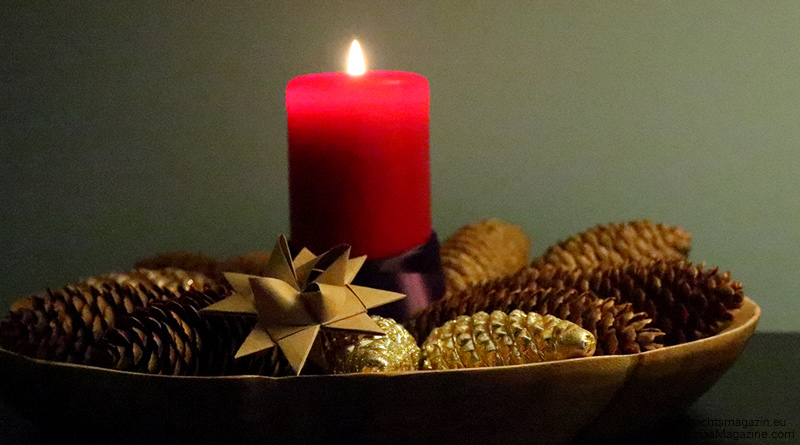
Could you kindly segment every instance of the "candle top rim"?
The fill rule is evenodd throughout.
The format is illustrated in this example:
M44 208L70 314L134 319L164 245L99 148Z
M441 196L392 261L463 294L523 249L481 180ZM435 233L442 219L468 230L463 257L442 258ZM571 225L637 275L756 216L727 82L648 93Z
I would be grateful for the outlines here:
M289 81L288 86L295 84L305 84L313 82L336 81L343 83L364 83L376 80L391 80L396 79L424 81L427 85L427 78L419 74L411 72L391 70L369 70L362 74L355 75L344 72L336 72L312 73L299 76L294 78Z

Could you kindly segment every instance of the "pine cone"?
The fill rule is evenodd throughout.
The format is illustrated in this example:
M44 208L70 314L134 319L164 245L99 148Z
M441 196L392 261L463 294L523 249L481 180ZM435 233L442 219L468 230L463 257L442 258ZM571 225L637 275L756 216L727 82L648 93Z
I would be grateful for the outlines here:
M138 270L122 273L114 273L92 278L35 296L28 297L15 303L9 315L0 325L0 346L27 356L49 360L84 364L87 348L102 337L108 328L112 327L118 318L148 304L152 301L171 299L188 290L199 290L209 285L210 280L202 275L171 269L159 270Z
M116 327L110 330L95 346L91 354L92 365L128 371L170 375L223 375L244 374L267 375L292 375L291 367L277 348L239 359L234 359L236 351L252 329L256 321L255 317L246 317L201 313L200 309L223 298L223 295L212 292L188 291L175 300L153 302L148 308L139 308L133 313L120 319Z
M249 252L231 259L223 261L219 261L205 254L196 252L173 251L162 253L140 260L136 264L136 268L155 269L175 268L200 273L212 279L217 285L228 286L229 284L224 276L224 272L233 272L259 276L266 276L266 269L270 253L258 251Z
M470 284L488 279L496 278L513 273L527 265L529 258L530 241L520 227L509 224L497 219L489 219L462 227L441 245L440 255L448 291L462 290Z
M697 265L685 261L673 262L660 261L649 265L629 264L617 269L570 273L530 270L535 282L541 286L560 286L581 290L589 290L604 298L613 298L619 301L632 303L635 310L646 312L653 320L653 326L660 329L665 333L664 341L668 346L711 336L722 330L733 317L732 311L742 307L744 297L741 282L731 280L730 272L720 273L716 267L706 270L703 264Z
M268 252L252 251L226 261L222 263L221 268L223 272L233 272L251 275L262 276L267 276L267 266L270 255Z
M406 327L418 341L424 339L433 328L461 315L468 315L483 311L487 312L497 310L508 312L517 309L527 312L536 312L543 315L551 315L575 323L592 333L597 339L596 355L637 353L662 347L661 340L662 332L650 326L650 319L644 312L635 312L631 303L619 303L609 298L598 298L593 292L580 292L574 289L541 287L536 282L540 275L537 269L527 268L513 275L471 286L462 292L448 295L417 313L406 323Z
M685 260L691 247L690 242L691 235L679 227L674 227L661 224L654 224L646 220L630 222L597 226L550 247L542 256L533 261L532 265L540 268L546 265L552 265L560 269L575 270L613 269L627 263L649 264L659 260Z
M494 311L490 314L479 312L471 316L462 315L433 330L422 346L424 352L423 369L451 369L513 365L591 356L595 349L595 339L593 335L575 324L549 315L545 316L532 312L527 314L519 310L515 310L507 314L500 311Z
M324 330L325 348L329 371L335 373L381 372L392 371L410 371L419 369L420 350L411 334L401 325L390 318L384 318L373 314L371 318L382 328L386 335L368 335L329 329Z
M210 256L199 252L177 251L161 252L153 256L142 259L136 262L135 268L140 269L158 270L159 269L176 269L194 272L202 274L211 279L217 283L226 283L222 272L226 270L221 268L220 262Z
M200 272L190 271L172 267L157 269L144 269L140 268L125 272L117 272L88 278L73 286L92 286L101 285L107 282L116 283L128 287L144 286L148 292L154 292L159 289L178 296L182 291L210 289L217 291L222 291L224 287Z

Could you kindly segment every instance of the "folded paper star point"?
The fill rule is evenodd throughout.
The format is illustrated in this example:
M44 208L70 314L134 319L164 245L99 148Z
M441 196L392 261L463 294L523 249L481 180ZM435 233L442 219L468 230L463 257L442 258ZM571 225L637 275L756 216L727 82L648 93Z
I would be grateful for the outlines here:
M368 309L405 298L404 294L350 284L367 257L350 258L350 247L345 245L339 246L317 256L304 248L292 259L286 238L281 235L270 257L265 276L257 276L235 273L224 273L234 290L231 296L203 309L209 312L223 312L256 315L257 323L236 353L236 358L270 349L278 346L296 373L300 374L314 346L321 328L337 329L383 335L382 329L367 314Z

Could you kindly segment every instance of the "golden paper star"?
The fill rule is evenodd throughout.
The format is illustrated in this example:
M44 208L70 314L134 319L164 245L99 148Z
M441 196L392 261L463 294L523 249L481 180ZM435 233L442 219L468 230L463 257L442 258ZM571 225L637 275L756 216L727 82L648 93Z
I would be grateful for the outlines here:
M224 273L235 291L231 296L204 309L213 312L230 312L257 315L257 323L236 354L236 358L266 350L278 345L297 374L301 371L314 346L321 327L379 334L385 333L367 314L368 309L402 299L406 295L350 284L364 263L366 256L349 259L350 247L345 245L334 248L317 257L305 248L292 260L286 238L281 236L269 258L266 277L235 273Z

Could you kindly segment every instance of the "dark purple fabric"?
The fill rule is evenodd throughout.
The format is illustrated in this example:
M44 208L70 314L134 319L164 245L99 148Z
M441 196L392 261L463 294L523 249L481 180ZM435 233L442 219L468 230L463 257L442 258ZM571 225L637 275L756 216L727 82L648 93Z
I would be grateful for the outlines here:
M438 239L434 231L425 244L409 250L397 256L381 259L368 259L355 278L353 284L377 288L406 294L406 298L386 305L371 309L369 313L391 318L401 322L417 311L442 297L445 291L445 283L441 265Z

